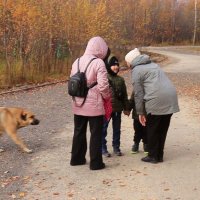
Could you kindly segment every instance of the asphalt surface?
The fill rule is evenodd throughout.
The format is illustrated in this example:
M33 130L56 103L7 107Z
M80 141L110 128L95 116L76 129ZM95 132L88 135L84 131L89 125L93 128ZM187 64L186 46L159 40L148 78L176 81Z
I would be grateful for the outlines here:
M5 152L0 153L0 200L20 199L35 200L49 200L53 199L64 200L102 200L106 199L111 200L161 200L165 199L182 200L195 200L199 198L200 172L200 159L199 148L200 136L199 131L200 125L199 120L200 76L199 66L200 56L196 55L187 55L183 52L179 53L165 49L165 51L158 49L152 50L172 57L171 62L162 67L177 87L181 112L174 115L172 121L166 143L164 163L155 165L141 162L140 159L144 156L141 144L140 151L137 155L132 155L130 152L133 136L132 119L124 115L122 119L122 133L121 146L124 156L120 157L113 156L110 158L103 159L107 166L104 170L96 171L89 171L88 162L85 166L71 167L69 164L72 138L73 134L73 115L71 111L71 99L67 93L67 85L63 83L44 87L30 91L22 92L0 96L0 106L11 106L24 107L32 110L41 121L38 126L30 126L19 130L19 134L25 142L34 152L30 154L23 153L10 139L7 135L1 136L0 144L0 148L4 148ZM130 95L132 86L129 72L123 74ZM111 135L110 133L108 146L111 151ZM182 64L186 62L190 64L190 70L187 65ZM108 132L111 133L111 126ZM88 154L86 159L89 160Z
M51 86L49 86L26 92L22 92L6 95L0 96L0 105L7 107L21 107L29 109L34 112L37 118L40 119L40 124L36 126L31 126L18 130L19 135L23 138L28 147L35 152L32 154L27 154L22 152L11 140L7 135L2 135L0 143L0 148L4 148L5 152L0 153L0 180L1 184L0 191L0 199L3 200L12 199L11 195L20 192L21 188L28 178L35 175L33 174L25 174L26 170L30 168L35 159L35 155L45 150L53 151L56 147L55 141L52 141L51 138L62 131L66 126L67 124L72 123L72 115L70 111L70 98L67 94L67 88L66 84L58 84ZM56 141L60 145L66 145L64 140Z

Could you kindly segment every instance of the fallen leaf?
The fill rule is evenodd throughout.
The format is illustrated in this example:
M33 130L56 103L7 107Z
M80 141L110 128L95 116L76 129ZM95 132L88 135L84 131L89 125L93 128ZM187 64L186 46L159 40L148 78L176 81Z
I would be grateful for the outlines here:
M30 176L26 176L22 179L25 180L31 179L30 178Z
M20 192L19 195L21 197L25 197L25 192Z
M67 196L68 194L68 197L73 197L74 193L73 195L73 192L68 192Z

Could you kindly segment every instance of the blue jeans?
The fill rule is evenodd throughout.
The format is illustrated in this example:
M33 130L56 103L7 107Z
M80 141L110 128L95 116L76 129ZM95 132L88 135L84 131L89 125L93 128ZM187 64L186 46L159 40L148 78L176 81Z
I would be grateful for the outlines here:
M113 112L110 119L107 121L104 117L104 122L102 136L102 153L108 152L107 151L107 142L106 138L107 134L107 129L109 125L109 123L112 117L113 138L112 141L112 145L114 150L118 150L120 147L120 143L121 127L121 112Z

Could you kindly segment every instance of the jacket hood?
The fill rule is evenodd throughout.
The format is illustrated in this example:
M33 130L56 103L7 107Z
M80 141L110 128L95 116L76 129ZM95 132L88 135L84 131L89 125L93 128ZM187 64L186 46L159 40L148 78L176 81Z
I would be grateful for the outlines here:
M133 68L138 65L148 64L151 63L150 57L148 55L144 54L142 55L140 55L135 58L131 63L132 68Z
M96 37L94 37L90 39L87 45L84 55L93 55L98 58L103 59L106 57L108 49L108 47L106 43L103 38L102 38L98 36Z
M111 70L111 66L116 65L120 66L119 65L119 62L117 58L112 54L108 57L109 58L105 60L105 63L107 71L109 74L114 76L118 74L119 70L116 74L115 72Z

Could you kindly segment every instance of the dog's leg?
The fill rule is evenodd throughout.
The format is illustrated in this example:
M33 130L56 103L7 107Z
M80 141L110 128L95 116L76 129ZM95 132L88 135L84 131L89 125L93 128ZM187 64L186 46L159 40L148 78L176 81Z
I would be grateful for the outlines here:
M5 151L4 150L4 149L0 148L0 153ZM0 132L0 138L2 136L2 132Z
M16 131L16 130L9 129L5 131L7 132L7 133L15 143L16 144L21 147L21 149L27 153L31 153L34 152L26 147L26 146L19 136L17 136Z

